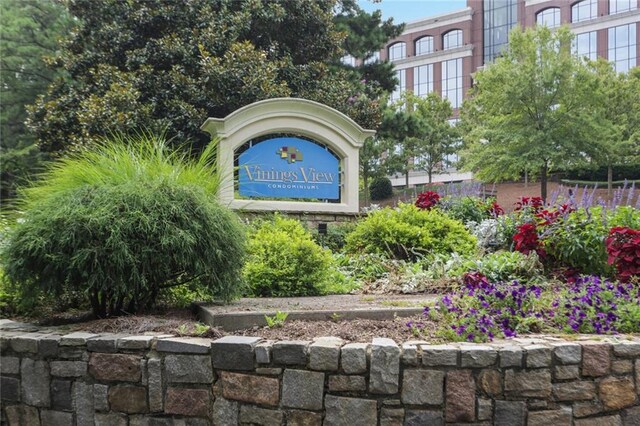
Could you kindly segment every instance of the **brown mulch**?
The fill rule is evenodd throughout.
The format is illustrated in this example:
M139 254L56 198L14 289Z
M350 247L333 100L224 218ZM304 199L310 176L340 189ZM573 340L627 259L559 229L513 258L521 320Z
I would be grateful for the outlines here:
M152 333L157 334L159 333L183 336L194 336L201 337L218 338L224 335L221 331L215 328L201 329L196 328L200 324L195 317L188 309L183 310L173 310L161 315L139 315L123 316L103 319L99 319L76 324L69 326L75 331L83 331L93 333L138 334Z
M425 322L421 316L405 318L397 318L393 320L370 320L360 319L348 321L286 321L281 328L255 327L251 329L238 331L229 334L260 337L272 340L312 340L318 337L329 336L338 337L348 342L370 342L374 338L389 338L398 343L404 342L414 338L409 327L406 325L408 321L421 322L425 325L421 339L435 340L435 323Z
M369 342L375 337L389 338L399 343L414 339L410 329L407 325L407 321L422 322L425 326L421 339L435 340L435 324L424 320L421 316L398 318L391 320L370 320L360 319L348 321L304 321L300 320L286 321L282 327L258 327L230 332L210 327L202 333L202 325L189 309L179 310L175 309L162 314L134 315L84 321L69 319L67 324L59 324L63 321L58 320L57 329L66 332L80 331L99 334L103 333L126 334L162 334L216 339L226 335L238 335L260 337L271 340L312 340L318 337L329 336L339 337L347 342Z

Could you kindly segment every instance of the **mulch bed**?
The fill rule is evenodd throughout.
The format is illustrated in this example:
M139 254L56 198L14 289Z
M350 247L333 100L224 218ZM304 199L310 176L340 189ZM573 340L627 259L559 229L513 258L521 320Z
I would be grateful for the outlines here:
M409 320L420 321L426 324L422 339L434 338L435 325L424 321L420 315L413 318L398 318L391 320L368 320L306 321L298 320L286 321L282 327L254 327L249 329L227 332L218 328L210 328L204 333L198 332L196 326L201 325L189 309L173 310L160 314L122 316L96 320L82 321L83 317L67 318L65 322L59 317L54 320L48 319L44 324L24 317L19 320L46 327L55 322L58 330L66 332L81 331L92 333L137 334L167 334L179 336L204 337L214 339L227 335L239 335L260 337L271 340L312 340L318 337L333 336L341 338L347 342L369 342L376 337L389 338L401 343L414 338L406 324Z

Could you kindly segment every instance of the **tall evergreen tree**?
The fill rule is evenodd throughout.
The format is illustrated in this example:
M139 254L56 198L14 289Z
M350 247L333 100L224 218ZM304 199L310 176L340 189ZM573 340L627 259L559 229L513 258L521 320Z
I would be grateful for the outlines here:
M35 138L28 131L25 125L27 117L26 105L33 103L38 95L45 93L48 85L61 77L61 73L56 70L49 69L45 64L46 58L54 56L58 48L58 42L72 27L73 21L63 6L51 0L3 0L0 4L0 125L1 197L5 198L13 195L16 185L30 176L37 168L41 156L35 143Z

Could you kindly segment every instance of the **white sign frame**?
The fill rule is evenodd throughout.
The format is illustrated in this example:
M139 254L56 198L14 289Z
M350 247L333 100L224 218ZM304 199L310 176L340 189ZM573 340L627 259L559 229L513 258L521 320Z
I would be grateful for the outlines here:
M336 213L359 213L359 194L358 190L359 172L359 151L366 139L375 135L375 131L364 129L343 113L320 103L300 98L274 98L253 103L235 111L224 118L208 118L200 129L219 139L217 166L221 179L218 195L221 202L233 209L255 211L268 211ZM342 169L341 184L341 198L339 203L238 199L234 195L234 152L250 140L270 134L297 134L327 145L340 159Z

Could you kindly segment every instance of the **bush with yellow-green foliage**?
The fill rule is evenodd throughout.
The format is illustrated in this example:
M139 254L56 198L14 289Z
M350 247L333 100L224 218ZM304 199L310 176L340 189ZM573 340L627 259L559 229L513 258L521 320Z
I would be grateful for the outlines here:
M248 257L243 270L244 277L253 296L266 297L310 296L333 292L345 292L345 278L335 269L334 261L330 250L324 249L314 242L312 236L297 220L285 218L276 214L273 219L259 222L250 234L247 246Z
M358 224L355 230L347 236L346 250L351 253L376 253L399 259L415 260L427 254L448 253L457 253L463 255L473 254L476 250L476 239L469 232L462 223L435 209L431 210L421 210L411 204L401 204L396 209L388 208L374 211Z

